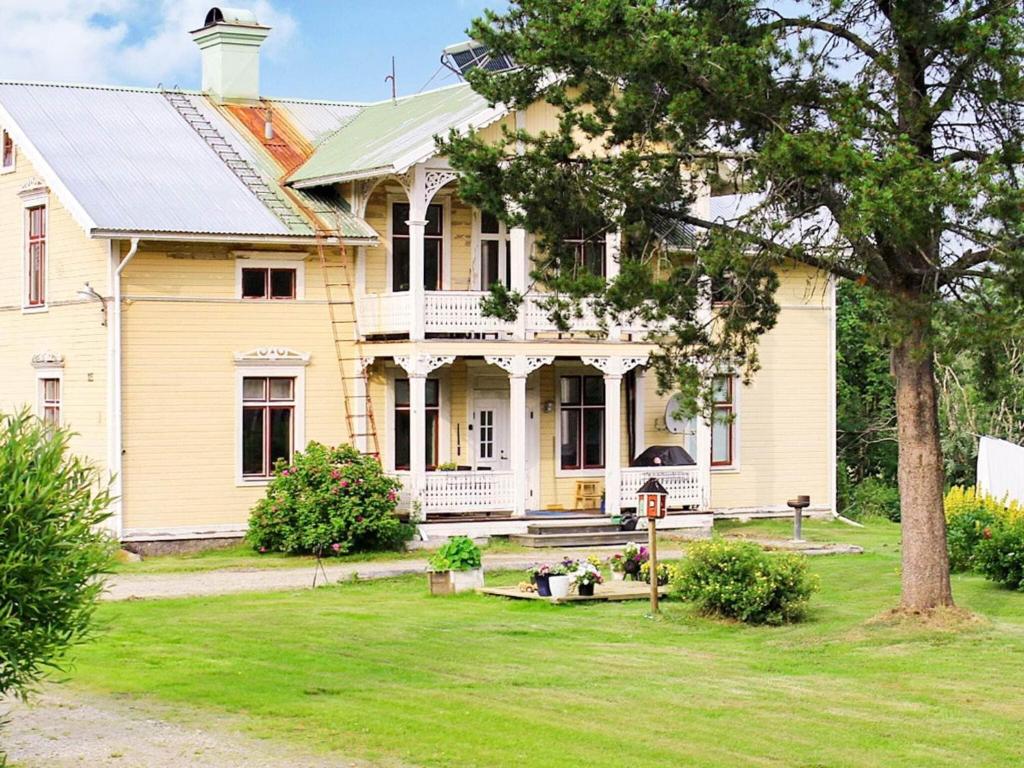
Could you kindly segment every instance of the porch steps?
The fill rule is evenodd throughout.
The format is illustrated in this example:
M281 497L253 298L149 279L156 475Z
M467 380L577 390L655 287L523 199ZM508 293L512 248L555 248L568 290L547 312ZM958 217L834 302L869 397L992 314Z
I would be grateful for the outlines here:
M510 541L530 548L565 547L620 546L630 542L643 542L647 540L647 530L620 531L618 524L602 519L593 521L577 520L556 521L528 524L526 534L514 534L509 537Z

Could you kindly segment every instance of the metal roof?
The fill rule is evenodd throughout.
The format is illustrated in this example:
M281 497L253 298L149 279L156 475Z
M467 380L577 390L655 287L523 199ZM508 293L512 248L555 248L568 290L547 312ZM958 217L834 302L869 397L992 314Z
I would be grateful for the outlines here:
M363 105L352 103L342 103L270 98L264 100L272 105L275 110L282 110L286 112L293 126L299 130L311 144L315 145L351 121L363 109Z
M411 96L368 105L344 126L322 142L309 159L287 178L288 183L295 187L317 186L348 179L402 172L415 163L427 159L436 152L435 136L447 134L451 129L479 128L506 113L502 108L493 108L466 83Z

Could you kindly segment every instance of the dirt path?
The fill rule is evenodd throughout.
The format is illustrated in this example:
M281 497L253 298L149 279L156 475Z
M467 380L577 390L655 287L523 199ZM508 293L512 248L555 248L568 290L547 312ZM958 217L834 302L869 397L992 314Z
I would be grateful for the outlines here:
M7 713L8 724L2 729L2 745L13 765L22 768L183 768L340 768L346 766L370 768L368 764L335 756L310 755L268 740L257 739L241 732L230 719L204 715L201 724L172 722L166 719L167 713L155 706L130 700L117 700L71 689L52 686L33 700L32 705L0 703L0 712Z
M117 574L109 578L104 600L151 599L203 596L248 592L264 592L308 588L312 586L314 569L308 566L303 568L227 569L213 571L151 574ZM369 562L326 566L327 581L331 583L352 578L356 574L361 579L378 579L427 572L427 559ZM592 553L604 558L614 551L548 549L526 554L484 555L484 570L523 570L540 561L555 561L565 556L581 557ZM681 550L674 548L663 552L661 556L667 559L681 557ZM318 580L318 585L324 583L322 575Z

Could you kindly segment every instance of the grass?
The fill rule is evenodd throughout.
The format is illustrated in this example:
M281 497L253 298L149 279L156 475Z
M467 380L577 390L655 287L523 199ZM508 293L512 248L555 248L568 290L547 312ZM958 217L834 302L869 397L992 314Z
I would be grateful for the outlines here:
M810 538L861 543L866 554L813 558L811 565L823 584L806 623L782 628L748 627L696 616L687 604L667 602L663 620L647 619L644 603L550 605L477 596L429 598L422 578L350 583L316 591L102 605L98 614L104 628L96 640L79 651L74 684L110 694L149 697L182 712L233 715L255 735L378 762L449 768L573 765L595 768L629 766L1009 766L1024 762L1024 595L1001 590L974 576L956 576L954 590L960 603L986 619L955 631L870 621L898 601L898 528L883 522L859 530L837 523L813 522L804 529ZM731 535L785 535L785 524L768 522L724 526ZM501 574L493 580L514 583L520 574Z

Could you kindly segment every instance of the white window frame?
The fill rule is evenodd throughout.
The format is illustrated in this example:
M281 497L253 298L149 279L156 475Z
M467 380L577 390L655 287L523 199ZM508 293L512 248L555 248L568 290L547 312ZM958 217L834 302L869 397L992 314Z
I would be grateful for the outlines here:
M305 259L267 259L235 258L235 298L248 303L275 303L305 300ZM295 270L295 299L272 299L268 297L263 299L243 298L242 269L290 269Z
M65 422L65 395L63 369L57 366L36 367L36 386L37 390L36 403L36 415L40 420L44 420L45 401L44 392L44 380L56 379L59 383L59 398L58 402L59 418L56 426L63 426Z
M244 405L243 392L243 380L249 377L264 378L269 377L294 378L293 454L306 448L305 427L305 364L296 365L290 360L281 365L281 361L269 360L265 362L247 361L235 366L235 427L236 459L235 463L236 487L266 486L272 478L246 477L243 472L243 421L242 417Z
M708 446L709 454L707 458L711 473L735 473L740 471L741 465L740 461L741 445L741 395L742 383L737 375L731 371L721 371L716 376L729 376L732 380L732 407L733 419L731 424L732 432L732 463L723 465L712 465L713 453L712 443L713 427L713 421L709 426Z
M50 300L49 269L52 257L51 246L51 234L49 218L50 208L49 194L46 189L32 191L22 195L22 273L21 277L22 289L22 314L31 314L48 312ZM28 281L29 275L29 208L44 207L44 224L45 238L43 270L43 289L44 303L37 305L30 305Z
M7 129L0 127L0 175L15 173L17 165L17 145L13 142L13 138ZM13 149L11 166L7 167L2 165L2 156L3 144L7 139L11 139Z
M505 222L498 218L498 233L483 233L482 228L482 220L483 212L477 208L473 208L473 228L472 245L474 254L472 263L474 268L471 278L473 282L473 290L480 290L485 291L489 290L489 286L482 286L482 279L484 268L482 248L483 243L493 241L504 244L505 254L506 272L510 275L511 259L510 232Z
M604 478L607 470L607 444L604 444L605 467L600 468L563 469L561 465L560 449L562 441L561 428L561 392L560 379L564 376L586 376L603 378L603 373L596 369L580 365L571 365L561 366L556 363L553 367L554 374L555 404L554 412L555 430L554 454L553 458L556 478L591 478L595 477ZM607 403L605 403L605 419L608 420ZM602 440L606 441L606 432L602 432Z
M442 229L442 285L441 290L451 290L452 252L451 222L452 198L451 193L438 192L429 204L433 205L441 205L443 218ZM386 196L386 233L385 256L385 293L389 294L398 293L393 290L393 225L394 221L393 208L395 203L411 203L405 195L389 192Z

